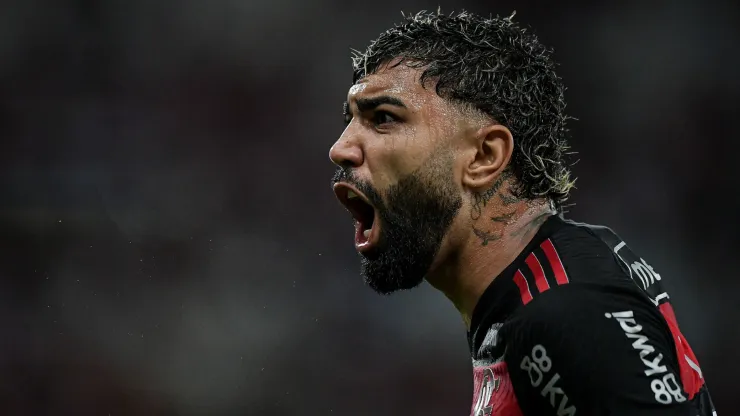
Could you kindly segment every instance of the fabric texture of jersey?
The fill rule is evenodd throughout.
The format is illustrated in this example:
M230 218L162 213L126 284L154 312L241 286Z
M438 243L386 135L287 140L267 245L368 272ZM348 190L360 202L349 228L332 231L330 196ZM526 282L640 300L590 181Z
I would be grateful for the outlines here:
M484 293L474 311L468 338L473 362L474 390L471 416L532 416L617 415L716 416L697 358L680 331L668 295L661 286L662 276L608 228L577 223L555 216L548 219L522 253L498 276Z

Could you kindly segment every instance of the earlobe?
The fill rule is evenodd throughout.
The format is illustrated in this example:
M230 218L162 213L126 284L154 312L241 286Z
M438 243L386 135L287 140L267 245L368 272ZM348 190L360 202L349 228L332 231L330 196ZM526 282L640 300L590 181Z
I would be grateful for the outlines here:
M497 124L492 124L479 129L476 133L476 142L477 146L473 160L467 167L463 177L464 185L474 191L479 192L490 187L509 164L513 150L513 138L509 129L503 125Z

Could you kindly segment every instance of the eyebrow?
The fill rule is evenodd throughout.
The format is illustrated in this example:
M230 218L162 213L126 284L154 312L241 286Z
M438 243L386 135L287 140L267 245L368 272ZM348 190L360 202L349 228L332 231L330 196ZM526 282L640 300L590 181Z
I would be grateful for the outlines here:
M377 96L379 97L365 98L358 98L355 102L360 113L371 111L379 106L384 105L390 105L405 109L407 108L405 104L399 99L394 97L388 96ZM349 104L345 101L344 106L345 115L349 113Z

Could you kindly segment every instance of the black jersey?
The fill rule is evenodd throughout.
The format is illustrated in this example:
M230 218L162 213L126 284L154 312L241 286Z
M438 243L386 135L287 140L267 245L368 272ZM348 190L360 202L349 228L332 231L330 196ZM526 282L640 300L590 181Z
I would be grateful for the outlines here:
M661 286L662 276L608 228L576 223L557 217L548 219L524 251L494 280L481 297L474 311L468 338L472 356L474 377L473 416L529 416L620 415L711 416L716 415L696 356L680 331L667 294Z

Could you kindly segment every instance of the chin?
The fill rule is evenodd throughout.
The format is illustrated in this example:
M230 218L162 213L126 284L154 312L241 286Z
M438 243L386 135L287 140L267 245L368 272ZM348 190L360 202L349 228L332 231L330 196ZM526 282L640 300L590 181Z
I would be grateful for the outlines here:
M364 282L375 292L382 295L389 295L401 291L413 289L419 286L424 280L423 278L416 281L393 282L375 279L371 279L364 275Z
M413 289L423 282L431 263L434 257L419 255L400 255L394 250L378 250L369 255L365 254L361 255L361 276L366 284L377 293L387 295L400 291Z

